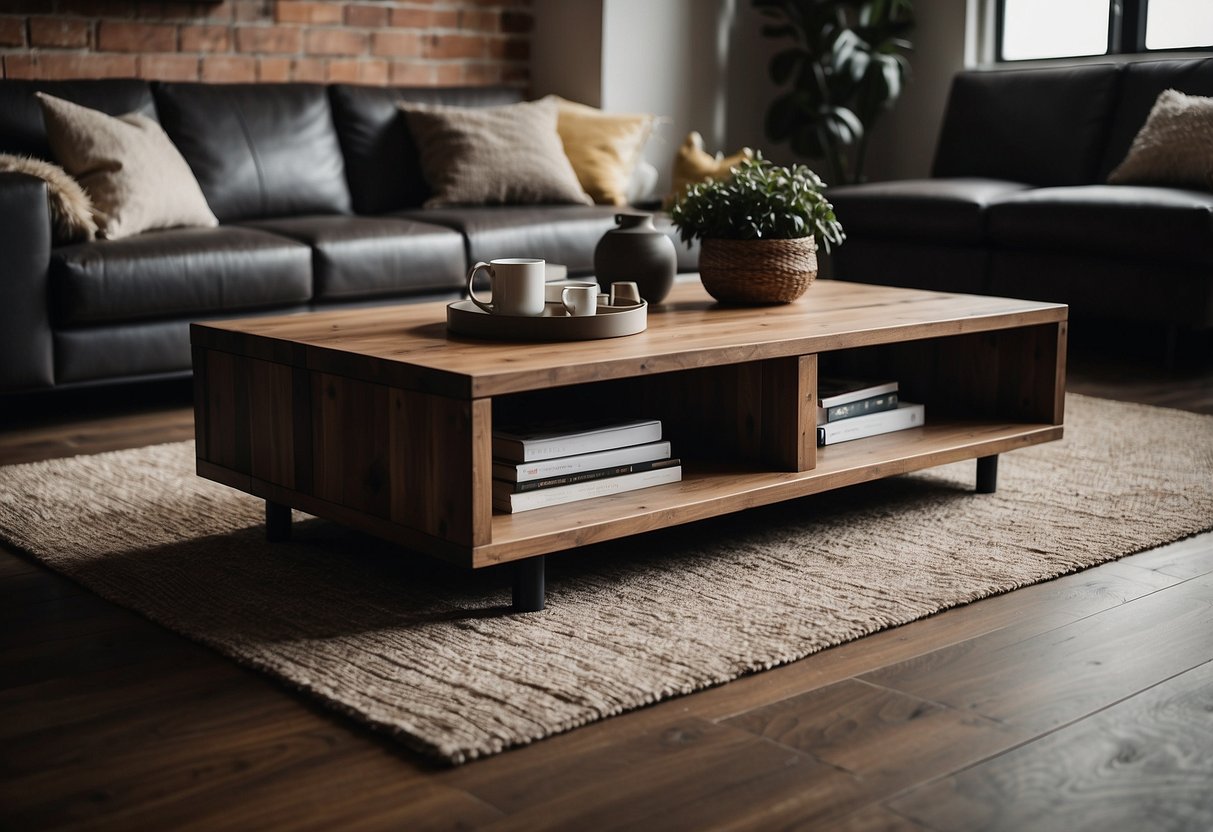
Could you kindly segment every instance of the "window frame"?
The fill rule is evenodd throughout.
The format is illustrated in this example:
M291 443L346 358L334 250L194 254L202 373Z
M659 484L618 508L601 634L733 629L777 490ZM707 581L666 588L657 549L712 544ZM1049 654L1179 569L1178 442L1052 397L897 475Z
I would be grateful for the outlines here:
M1147 12L1150 0L1109 0L1108 44L1105 53L1094 55L1072 56L1065 55L1042 58L1010 59L1003 56L1004 24L1007 0L995 0L994 15L994 59L996 63L1021 64L1037 61L1048 61L1104 58L1115 55L1182 53L1187 52L1213 52L1213 46L1160 48L1150 49L1145 45Z

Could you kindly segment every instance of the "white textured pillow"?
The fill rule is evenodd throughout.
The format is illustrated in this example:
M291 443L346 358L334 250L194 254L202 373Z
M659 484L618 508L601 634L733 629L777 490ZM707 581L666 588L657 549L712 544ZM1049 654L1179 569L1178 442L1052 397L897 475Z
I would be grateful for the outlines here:
M116 117L38 92L50 146L58 161L82 185L92 199L100 238L113 240L150 230L186 226L214 227L218 225L188 164L159 124L146 116L134 113Z
M0 154L0 171L21 173L42 179L47 185L53 240L56 245L92 240L96 234L97 230L92 203L88 195L78 183L58 165L32 157Z
M426 208L460 205L562 203L593 204L583 189L565 153L557 130L558 106L554 99L494 107L467 108L399 103L418 149L422 172L434 195L424 203Z
M1213 190L1213 98L1187 95L1169 88L1159 95L1145 123L1136 136L1125 158L1108 176L1108 183L1115 184L1165 185Z

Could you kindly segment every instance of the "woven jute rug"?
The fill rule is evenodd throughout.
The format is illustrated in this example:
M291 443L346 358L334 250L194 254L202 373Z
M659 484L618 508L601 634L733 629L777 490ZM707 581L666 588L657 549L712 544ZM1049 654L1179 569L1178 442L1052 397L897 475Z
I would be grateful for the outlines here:
M798 659L815 651L976 599L1020 587L1213 528L1213 417L1070 395L1063 441L1002 455L997 494L976 495L972 461L548 558L548 609L536 614L510 615L509 573L495 569L470 574L300 514L292 543L266 544L261 501L194 476L192 442L0 468L0 537L94 591L384 730L424 753L457 763L500 751L640 706Z

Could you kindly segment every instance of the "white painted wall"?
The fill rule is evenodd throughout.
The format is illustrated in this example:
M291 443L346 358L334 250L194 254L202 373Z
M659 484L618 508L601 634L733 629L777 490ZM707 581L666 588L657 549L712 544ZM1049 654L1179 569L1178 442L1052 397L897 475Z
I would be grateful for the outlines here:
M767 61L782 44L761 35L762 20L747 0L534 0L536 26L532 41L532 93L537 97L551 92L614 112L650 112L663 120L645 155L660 171L659 191L668 190L673 156L689 130L700 131L710 152L732 152L744 146L762 150L767 157L783 164L794 160L788 148L768 143L762 126L766 107L778 92L767 76ZM872 180L926 176L929 172L951 78L966 64L966 28L972 33L977 0L915 0L919 26L912 37L916 47L910 58L913 75L900 103L879 123L870 146L866 174Z
M969 0L915 0L917 26L911 37L915 50L909 55L912 73L906 88L894 109L884 115L876 127L869 148L865 174L870 181L925 177L929 175L952 77L966 67L966 29L975 25L969 22Z

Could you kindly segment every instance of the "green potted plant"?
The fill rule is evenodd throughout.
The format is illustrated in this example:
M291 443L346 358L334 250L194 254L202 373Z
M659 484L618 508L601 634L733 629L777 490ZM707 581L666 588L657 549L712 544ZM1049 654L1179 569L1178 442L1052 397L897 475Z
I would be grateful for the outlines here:
M695 237L701 240L699 270L705 288L718 301L732 303L774 303L794 301L804 293L817 274L817 245L828 251L842 243L846 236L823 192L825 184L807 165L778 166L758 155L731 168L731 177L689 185L671 210L671 220L688 246Z
M879 117L898 101L910 71L906 53L912 48L908 37L915 25L912 0L752 0L754 8L771 22L762 28L765 36L791 43L773 56L769 66L770 79L785 89L768 107L765 125L769 140L786 143L800 156L821 160L830 182L837 185L861 182L869 137Z

